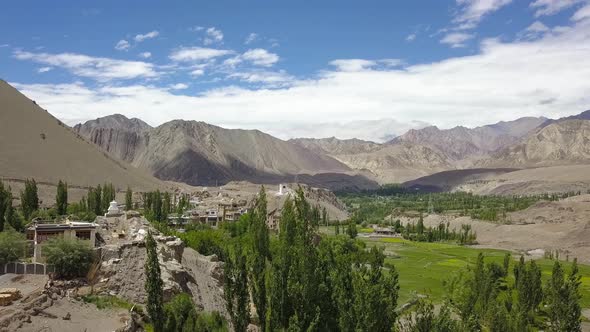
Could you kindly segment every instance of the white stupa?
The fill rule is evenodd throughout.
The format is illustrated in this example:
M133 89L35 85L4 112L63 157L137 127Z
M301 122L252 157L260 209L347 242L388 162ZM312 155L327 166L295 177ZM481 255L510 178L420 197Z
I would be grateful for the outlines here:
M118 204L115 200L114 200L110 202L107 212L105 215L105 217L109 217L120 216L121 214Z

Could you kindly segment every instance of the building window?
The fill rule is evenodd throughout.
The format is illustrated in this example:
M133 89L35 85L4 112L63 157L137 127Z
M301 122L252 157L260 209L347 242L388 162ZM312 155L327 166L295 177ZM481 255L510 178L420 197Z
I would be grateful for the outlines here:
M56 231L58 232L37 232L37 243L40 243L56 237L64 235L63 234L63 232Z
M91 238L91 231L76 231L76 237L81 240L90 240Z

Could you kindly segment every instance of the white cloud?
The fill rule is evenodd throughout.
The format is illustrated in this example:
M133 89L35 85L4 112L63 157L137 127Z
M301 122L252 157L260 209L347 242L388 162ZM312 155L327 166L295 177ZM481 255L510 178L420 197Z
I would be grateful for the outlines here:
M166 87L138 85L122 86L112 84L95 88L82 85L31 85L17 84L16 87L68 124L117 112L132 117L139 117L154 125L175 119L199 120L223 126L260 129L283 138L299 136L335 136L346 138L354 136L367 139L383 138L388 134L367 124L355 132L343 124L393 119L401 124L429 123L444 128L460 125L477 126L524 116L540 116L557 117L569 115L588 109L590 102L590 34L590 20L580 20L565 28L545 34L541 38L531 41L501 42L497 40L485 40L476 54L394 69L375 66L355 71L324 70L318 77L291 81L287 86L279 87L251 89L228 87L205 92L199 95L175 94ZM400 134L398 130L392 127L393 134Z
M572 16L572 20L577 21L581 21L579 20L590 18L590 3L589 3L575 12L576 13Z
M280 127L281 131L289 133L289 137L311 137L322 138L335 136L342 139L351 138L363 138L361 139L377 142L383 142L388 141L406 132L411 129L417 129L424 128L430 124L418 121L414 121L407 123L403 123L390 118L383 118L375 120L362 120L347 122L343 122L335 121L318 123L314 126L306 126L301 123L291 123L285 124ZM271 127L265 130L273 130ZM275 132L280 128L275 128Z
M452 48L456 48L465 47L465 42L473 38L474 36L473 34L467 33L458 32L454 32L452 33L447 34L439 41L443 44L445 44L451 46Z
M143 53L139 53L139 56L146 59L151 57L152 56L151 52L141 52Z
M413 34L409 34L405 39L406 41L410 42L415 40L417 36L416 33L411 33Z
M530 7L535 9L535 16L537 17L549 15L553 15L563 10L573 6L579 3L584 2L588 0L536 0L530 4Z
M376 62L372 60L358 59L338 59L330 62L330 64L336 67L340 71L349 72L353 72L362 71L370 68L376 65Z
M159 32L154 30L145 34L139 34L134 37L134 40L139 43L145 40L154 38L158 36L159 34Z
M540 21L536 21L533 23L524 30L518 33L517 35L519 39L528 40L533 40L541 37L545 34L551 32L551 29L541 22Z
M149 63L138 61L128 61L97 57L93 57L81 54L69 53L52 54L46 53L35 53L20 51L18 50L14 52L14 57L19 60L27 60L55 67L63 68L78 76L91 78L100 81L107 81L117 79L150 78L160 75L155 70L153 65Z
M289 75L284 71L273 72L271 71L251 71L249 72L238 72L229 74L227 78L233 78L238 79L245 82L252 83L263 83L270 86L284 86L294 81L296 79Z
M170 89L175 90L180 90L187 89L189 86L187 84L183 83L177 83L170 86Z
M254 42L259 38L258 34L254 33L250 33L246 38L244 43L247 45L248 44L250 44Z
M206 36L204 40L204 44L206 45L210 45L214 43L218 43L222 42L224 36L221 30L214 28L216 27L211 27L206 30Z
M513 0L455 0L460 7L460 14L455 18L455 22L462 24L457 28L462 29L469 29L473 28L481 21L484 16L497 10L504 6L510 4Z
M125 40L119 40L115 46L115 49L118 50L128 50L130 47L131 46L129 42Z
M204 74L204 70L202 69L196 69L192 70L190 74L193 76L197 77L198 76L202 76Z
M179 62L183 62L202 61L233 54L234 52L230 50L226 50L209 48L197 47L182 47L172 52L169 56L171 60Z
M526 31L537 32L544 32L549 31L549 29L546 25L539 21L535 21L535 22L528 27L527 27Z
M398 67L404 64L404 61L400 59L381 59L377 60L355 59L337 59L330 62L330 66L331 65L337 68L337 71L348 72L355 72L371 70L387 68Z
M37 72L40 73L44 73L49 71L53 69L52 67L40 67L42 68L38 68Z
M251 49L242 54L241 57L243 60L248 61L258 66L270 67L280 60L277 54L269 52L264 49L257 48L255 49Z

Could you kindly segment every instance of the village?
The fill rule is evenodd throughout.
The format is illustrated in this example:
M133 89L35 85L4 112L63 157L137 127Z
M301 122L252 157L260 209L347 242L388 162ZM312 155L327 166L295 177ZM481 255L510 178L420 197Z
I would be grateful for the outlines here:
M59 221L34 218L25 230L27 244L25 257L17 262L10 262L0 266L0 331L29 330L54 326L55 331L59 325L61 331L77 331L94 321L87 316L95 316L106 321L108 326L126 331L134 331L141 323L141 317L128 310L118 310L116 315L106 316L84 302L90 296L116 296L130 303L145 304L146 298L144 284L145 240L148 233L152 231L158 244L158 254L162 271L165 298L169 300L177 294L184 293L190 294L202 311L217 312L228 318L223 295L223 264L216 255L206 256L188 247L177 237L164 235L153 227L143 215L142 193L133 193L133 205L132 210L116 200L124 201L119 192L114 200L110 201L106 213L92 221L82 221L70 216L65 216ZM200 226L215 229L226 223L233 223L250 210L261 186L240 184L234 186L230 185L217 188L200 188L191 192L176 192L173 201L176 206L182 195L189 203L182 213L171 213L167 216L165 225L179 234L184 233L186 229ZM76 240L94 251L96 259L85 278L63 282L55 279L56 267L46 262L45 248L53 239ZM266 190L268 201L267 228L275 233L279 230L281 206L287 198L293 196L295 184L281 184ZM338 209L330 204L338 200L319 189L306 187L306 196L322 205Z

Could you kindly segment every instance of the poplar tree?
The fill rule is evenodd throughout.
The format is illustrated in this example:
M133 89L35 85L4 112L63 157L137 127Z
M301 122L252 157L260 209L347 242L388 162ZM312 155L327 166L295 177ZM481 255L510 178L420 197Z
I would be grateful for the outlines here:
M582 319L580 302L581 296L579 289L581 284L581 275L579 274L579 270L577 262L577 258L575 258L572 264L571 271L568 277L567 284L567 291L568 295L565 321L565 329L568 331L575 331L573 332L581 331L581 323Z
M266 331L267 294L266 289L266 270L267 260L270 255L270 247L268 229L266 222L267 212L267 205L265 189L262 187L257 197L250 226L250 259L249 263L250 279L250 286L253 300L259 320L261 331Z
M235 332L242 332L246 331L250 320L248 282L246 258L239 242L235 247L233 254L229 256L224 266L224 295L226 303L226 307L230 316Z
M172 212L171 201L171 197L169 193L167 192L165 192L163 196L162 209L162 216L160 221L165 221L168 217L168 215Z
M145 265L145 272L146 278L145 287L147 295L147 312L153 325L155 332L162 332L164 329L164 323L165 321L163 305L163 282L161 278L161 272L158 259L157 250L157 244L149 230L146 239L146 245L147 257Z
M8 203L9 195L9 191L5 190L4 185L1 181L0 184L0 232L4 231L5 221L6 223L5 214L8 204L10 203L11 206L11 201Z
M126 211L133 209L132 208L132 191L130 187L127 187L126 193L125 196L125 207Z
M102 213L106 212L107 211L111 201L115 200L115 193L116 195L115 189L112 183L106 184L108 183L105 183L102 188L102 192L101 207Z
M6 209L4 215L5 217L4 222L8 223L14 229L17 231L23 231L23 225L21 219L17 213L12 205L12 194L9 186L8 190L8 194L6 200Z
M68 196L68 190L67 183L63 182L60 180L57 187L56 202L56 204L57 214L61 216L67 214Z
M569 275L565 279L565 274L561 265L558 261L555 262L552 274L547 290L547 296L549 323L549 331L571 331L576 332L581 331L581 310L579 302L581 298L579 291L581 280L577 263L577 259L574 259Z
M21 191L21 204L23 212L23 215L26 220L29 220L32 213L39 209L39 203L38 192L36 183L34 179L25 179L25 187L24 191Z

